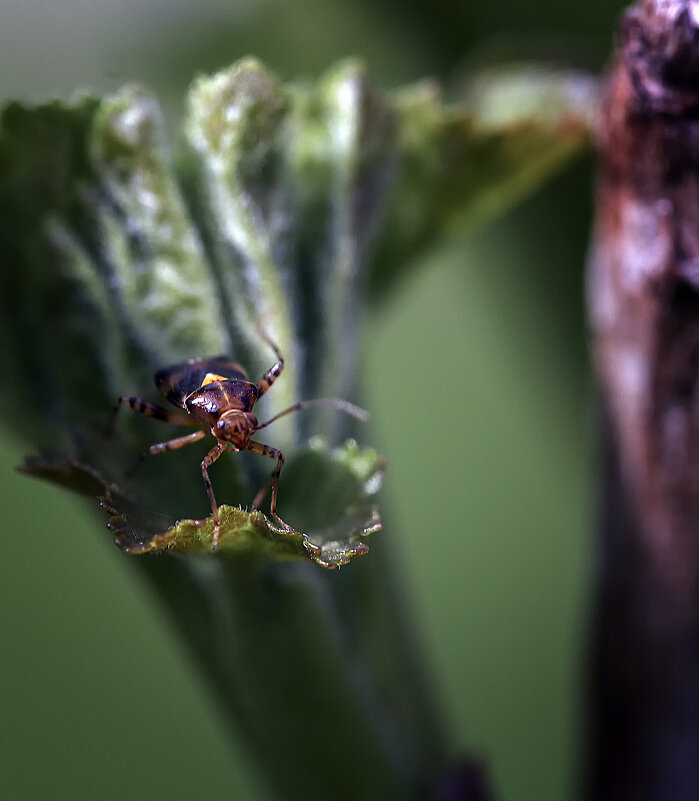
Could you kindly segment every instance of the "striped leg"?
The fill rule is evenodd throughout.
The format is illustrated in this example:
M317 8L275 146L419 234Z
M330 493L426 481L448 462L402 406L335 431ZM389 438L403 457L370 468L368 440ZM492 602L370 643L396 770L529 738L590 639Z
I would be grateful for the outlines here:
M260 396L268 390L284 369L284 359L277 345L260 329L261 336L274 351L278 360L275 365L264 374L257 383L257 388Z
M276 512L279 478L284 462L283 454L277 449L262 443L250 441L247 449L256 453L277 459L277 465L271 477L271 496L270 511L272 516L285 530L292 531L294 528L286 524ZM266 487L260 491L254 502L259 500L260 504L266 493Z
M109 431L113 431L115 420L120 408L123 406L129 407L142 414L149 417L174 424L191 427L199 427L199 423L188 415L168 410L140 398L131 396L121 396L113 412Z
M213 491L213 487L209 476L208 469L227 449L225 445L219 443L212 448L201 463L201 468L204 481L210 501L212 510L212 514L215 526L212 544L212 551L216 550L220 533L220 520L218 512L218 506Z

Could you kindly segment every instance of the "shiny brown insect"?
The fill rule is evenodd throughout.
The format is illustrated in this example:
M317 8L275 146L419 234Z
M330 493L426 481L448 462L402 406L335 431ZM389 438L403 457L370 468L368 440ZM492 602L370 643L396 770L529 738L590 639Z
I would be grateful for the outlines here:
M263 334L264 339L275 352L278 361L255 383L251 382L241 365L225 357L197 358L159 370L155 376L155 383L165 397L174 405L184 410L185 414L168 410L136 397L120 396L117 408L127 406L147 416L171 423L201 429L193 433L150 446L147 453L156 454L178 449L203 439L209 432L217 441L201 463L201 470L211 505L215 527L211 550L216 550L220 533L220 519L208 468L226 451L238 452L248 450L277 460L271 479L271 516L286 530L294 530L276 513L279 478L284 461L283 454L277 449L252 439L254 433L290 413L314 406L329 405L364 421L369 416L364 410L344 400L333 398L323 398L299 402L260 424L253 411L256 402L272 385L283 371L284 359L277 345ZM254 499L252 509L259 507L270 485L265 485Z

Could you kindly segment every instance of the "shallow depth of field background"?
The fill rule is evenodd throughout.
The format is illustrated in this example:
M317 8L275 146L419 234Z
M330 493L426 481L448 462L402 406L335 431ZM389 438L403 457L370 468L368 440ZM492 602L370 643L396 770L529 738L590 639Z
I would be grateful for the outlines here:
M592 160L581 160L513 212L470 238L454 238L432 253L366 325L361 354L365 403L373 413L373 433L368 436L390 460L387 483L391 525L379 537L389 539L404 571L406 602L414 614L435 691L459 747L480 756L490 769L497 796L505 801L556 801L573 795L583 706L582 697L587 608L593 571L594 467L594 399L588 373L583 302L583 264L590 220ZM0 718L0 798L9 799L264 799L239 742L233 755L220 721L146 590L138 584L98 516L91 523L72 497L13 472L26 450L12 435L12 420L0 423ZM43 98L87 86L103 92L136 79L161 92L169 118L177 119L179 101L193 72L216 69L252 52L285 79L319 74L340 56L362 55L376 80L386 88L433 74L449 82L461 60L518 52L560 58L598 70L609 51L619 3L577 1L553 7L542 0L470 3L350 0L201 0L53 0L2 0L0 7L0 97ZM435 380L435 406L425 410L413 386ZM191 481L201 481L195 464Z

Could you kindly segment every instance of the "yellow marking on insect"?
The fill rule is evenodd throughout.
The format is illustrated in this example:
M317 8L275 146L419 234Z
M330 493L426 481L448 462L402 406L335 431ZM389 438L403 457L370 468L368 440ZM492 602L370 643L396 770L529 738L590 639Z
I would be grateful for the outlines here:
M202 388L208 385L216 382L229 380L224 376L212 373L207 373L202 382L201 387Z

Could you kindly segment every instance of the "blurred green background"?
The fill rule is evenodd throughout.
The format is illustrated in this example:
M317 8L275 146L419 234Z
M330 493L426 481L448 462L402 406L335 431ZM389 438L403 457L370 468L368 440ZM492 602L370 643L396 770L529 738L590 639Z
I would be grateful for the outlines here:
M587 603L592 578L590 525L594 515L593 411L585 342L583 267L592 203L592 159L584 158L507 216L469 238L455 236L431 253L365 325L361 359L366 404L373 414L374 440L391 463L387 478L391 525L379 536L389 538L405 572L406 601L413 610L433 685L457 746L485 760L499 798L505 801L552 801L573 796L581 722ZM139 584L96 517L91 524L73 498L14 473L25 452L8 419L2 422L0 496L5 524L0 542L0 794L3 799L263 799L263 794L238 742L233 757L219 717L147 592ZM318 74L341 56L361 55L380 84L390 87L431 74L448 83L462 65L517 52L601 70L621 4L579 1L555 6L542 0L469 3L353 0L203 0L195 6L186 0L34 0L2 0L0 7L0 97L43 98L87 87L103 92L135 79L160 91L172 120L190 77L252 52L285 79ZM444 390L427 411L411 392L416 378L432 377ZM417 441L414 420L429 434ZM46 531L46 518L61 522Z

